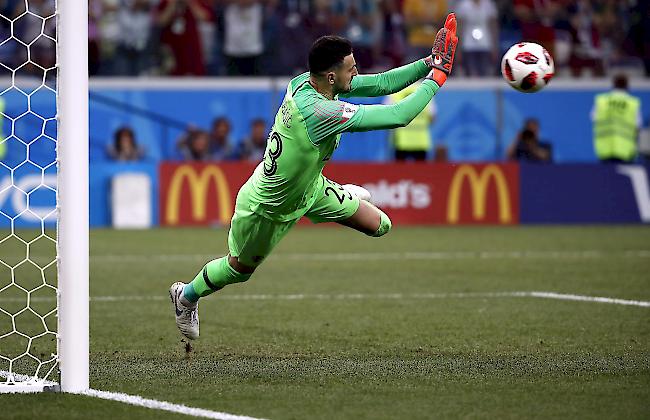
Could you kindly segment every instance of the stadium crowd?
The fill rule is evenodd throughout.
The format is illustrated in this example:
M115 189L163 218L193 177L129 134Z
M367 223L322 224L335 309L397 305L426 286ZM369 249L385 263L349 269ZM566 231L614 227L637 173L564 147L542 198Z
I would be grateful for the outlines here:
M89 0L89 57L91 74L104 76L205 75L292 75L304 70L306 53L313 40L324 34L340 34L353 41L356 57L363 71L375 71L393 67L424 55L445 15L452 10L458 14L463 41L458 58L457 75L490 76L497 74L500 56L512 44L521 40L538 41L554 55L560 74L600 76L624 68L639 75L650 75L650 2L643 0ZM12 32L10 19L19 17L14 25L14 36L28 43L42 34L54 36L54 19L46 19L42 29L41 20L24 14L24 0L0 0L0 13L9 19L0 19L0 38L6 40ZM53 40L41 36L31 47L32 61L47 69L54 61ZM2 62L24 63L27 48L18 42L5 42L0 48ZM30 0L30 11L41 16L53 16L54 2L49 0Z
M570 69L571 75L578 76L588 67L596 77L612 67L632 67L650 75L650 18L648 2L637 0L326 0L90 0L91 68L94 75L290 75L304 70L306 53L313 40L322 35L332 33L346 36L354 42L356 59L367 72L390 68L424 55L448 11L457 10L464 39L459 61L462 74L477 76L497 75L501 53L518 40L535 40L543 44L552 52L561 68Z
M332 33L346 36L354 42L357 60L365 70L372 71L392 67L424 55L436 31L450 9L458 12L464 40L459 62L463 75L490 76L496 74L501 53L510 45L520 40L535 40L543 44L552 52L561 68L569 69L572 75L579 76L586 67L595 75L603 75L611 67L631 67L650 74L650 39L648 2L636 0L289 0L90 0L91 73L101 75L290 75L305 69L304 57L313 40L322 35Z

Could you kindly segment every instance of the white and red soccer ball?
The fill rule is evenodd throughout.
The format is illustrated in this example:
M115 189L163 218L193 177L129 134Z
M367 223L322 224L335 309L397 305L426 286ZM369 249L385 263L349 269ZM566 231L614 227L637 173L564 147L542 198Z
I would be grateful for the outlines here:
M518 91L526 93L533 93L538 91L545 87L554 75L554 64L553 59L545 48L535 43L527 42L522 42L512 46L503 56L501 64L501 71L504 78L508 84Z

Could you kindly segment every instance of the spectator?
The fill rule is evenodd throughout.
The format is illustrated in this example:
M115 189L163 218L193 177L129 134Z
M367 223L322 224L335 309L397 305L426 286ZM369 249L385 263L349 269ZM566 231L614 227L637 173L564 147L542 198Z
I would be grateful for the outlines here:
M642 60L646 77L650 77L650 2L646 1L638 1L636 5L629 10L629 19L631 23L629 32L624 42L624 44L633 55L638 57Z
M538 127L536 120L528 120L525 124L524 128L519 132L515 140L508 149L507 154L508 159L520 161L541 163L544 162L551 162L552 158L551 146L547 143L540 142L537 131L534 127Z
M182 133L177 142L177 148L180 153L183 157L183 159L189 159L190 153L190 140L194 133L199 130L196 126L190 124L184 133Z
M125 126L120 128L115 132L113 145L109 145L108 154L113 160L120 161L136 161L141 160L144 155L143 151L137 144L133 130L130 128Z
M151 8L149 0L126 0L120 9L117 15L120 32L117 41L116 73L122 75L136 76L145 72L148 68L149 64L148 47L150 42L151 26Z
M305 53L307 53L312 43L320 37L331 33L331 23L333 19L332 3L328 0L314 0L312 13L304 13L305 25L311 37L304 43L308 45L304 49ZM305 67L303 63L301 67Z
M462 34L462 41L460 45L462 50L461 63L466 75L471 76L485 77L494 75L499 54L498 47L498 31L497 12L493 0L461 0L457 8L458 24Z
M267 135L266 122L262 119L256 119L251 122L251 131L249 137L243 139L240 145L240 149L239 158L242 160L246 160L252 162L259 162L263 159L266 147Z
M359 63L363 63L365 67L372 68L375 64L377 60L379 43L382 25L376 0L333 0L333 15L332 28L333 32L338 34L347 38L355 45L354 52L355 58Z
M447 13L447 0L404 0L402 5L409 48L406 61L411 61L430 54L431 42L435 37L436 32L443 22Z
M259 74L259 62L264 51L263 29L264 19L263 7L260 1L254 0L234 0L225 8L224 17L224 53L228 75L254 75Z
M218 160L228 160L232 158L233 150L231 136L231 122L225 117L218 117L213 121L209 136L209 152L213 159Z
M222 2L218 0L203 0L208 11L209 19L198 20L198 31L204 65L205 65L207 74L217 74L216 71L221 62L220 51L221 48L219 36L217 32L218 17L220 11L216 4Z
M101 75L118 75L116 66L117 54L117 46L121 35L118 16L120 8L120 0L101 0L92 5L94 10L90 11L97 19L96 24L99 34L99 60L100 64L98 73Z
M394 149L394 156L397 161L403 161L412 159L416 161L423 161L427 159L427 153L431 150L432 144L430 129L430 125L434 122L437 111L433 98L429 103L411 123L405 127L397 128L391 132ZM387 96L386 103L396 103L408 96L417 89L418 85L414 84L397 93Z
M89 75L92 76L99 74L100 64L100 46L101 38L99 28L99 20L102 8L101 4L101 0L89 0L88 7L88 47Z
M0 3L0 15L4 16L6 19L0 18L0 39L5 40L11 36L11 28L12 26L11 19L13 19L17 16L16 13L22 2L18 0L2 0ZM9 52L4 49L1 50L2 54L0 57L4 60L1 62L6 63L4 55Z
M207 161L214 160L210 152L210 138L208 133L203 130L191 128L179 144L185 160L192 161Z
M616 75L613 80L613 91L596 95L592 115L595 153L601 162L630 162L635 158L637 151L636 143L639 130L642 124L641 101L628 93L628 78L624 75Z
M307 70L303 57L306 56L312 43L320 37L331 33L331 24L333 17L332 5L330 0L313 0L310 6L309 1L283 1L282 13L284 17L284 22L281 26L279 37L281 44L291 43L292 48L279 47L277 53L278 61L283 68L281 72L285 74L298 74Z
M610 66L615 62L619 61L621 46L624 44L625 30L621 30L625 25L622 8L619 2L613 2L609 1L600 5L594 24L599 35L604 64L606 66Z
M174 62L171 71L172 75L196 75L200 76L206 74L205 65L199 31L199 22L213 19L210 9L204 0L161 0L156 9L156 22L160 29L160 42L170 49Z
M596 16L590 1L578 0L575 5L569 8L570 14L570 32L572 43L572 49L569 64L573 77L580 77L584 69L590 69L594 76L604 76L603 52L602 52L600 35L595 24Z
M18 67L26 61L26 48L22 46L15 40L11 39L12 27L13 25L10 20L0 18L0 38L3 42L0 46L0 62L4 64L9 68L14 69ZM16 5L10 3L4 4L0 0L0 14L14 20L15 16ZM6 71L3 66L0 70L3 74L3 76L7 75L11 76L11 72Z
M388 66L392 68L400 66L404 63L407 52L407 44L404 17L399 8L398 0L385 0L382 2L383 10L383 49L382 53L389 61ZM426 56L426 53L422 56Z
M283 38L285 26L281 8L278 0L265 0L263 16L264 16L262 27L263 53L258 64L258 68L255 75L260 75L261 71L264 75L277 76L287 74L287 65L280 60L283 58L281 51L286 48L287 41L294 43L294 38ZM300 49L302 46L296 41L295 46ZM301 38L306 38L303 31L299 36ZM291 54L297 53L292 49Z
M557 26L557 17L561 9L560 0L513 0L514 14L521 33L521 40L535 42L543 46L555 58L555 50ZM556 65L558 64L556 59Z
M56 44L54 40L56 29L56 24L55 19L48 19L44 20L39 17L46 17L55 15L54 2L43 0L29 0L29 10L30 14L22 15L25 11L26 3L20 2L17 6L15 16L23 15L18 20L14 21L13 26L12 34L24 43L29 45L29 60L27 60L27 55L23 56L19 64L27 63L23 70L33 74L42 79L44 75L42 68L47 70L55 67L56 61ZM27 48L19 47L20 52L27 52Z

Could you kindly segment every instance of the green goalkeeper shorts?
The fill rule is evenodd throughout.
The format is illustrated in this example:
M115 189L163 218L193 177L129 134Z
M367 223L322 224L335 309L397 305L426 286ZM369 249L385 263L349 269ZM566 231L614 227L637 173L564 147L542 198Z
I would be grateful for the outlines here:
M299 219L283 222L274 221L251 210L250 196L248 192L249 184L243 186L238 195L229 233L228 242L230 255L237 257L240 263L253 267L258 266L270 254L272 250L296 223ZM318 198L305 214L313 223L336 222L348 219L358 210L360 201L357 196L348 192L338 184L321 175L322 181L319 187Z
M328 179L321 174L321 186L315 202L310 208L305 215L308 218L314 223L337 222L348 219L355 214L359 207L360 203L360 199L337 183Z

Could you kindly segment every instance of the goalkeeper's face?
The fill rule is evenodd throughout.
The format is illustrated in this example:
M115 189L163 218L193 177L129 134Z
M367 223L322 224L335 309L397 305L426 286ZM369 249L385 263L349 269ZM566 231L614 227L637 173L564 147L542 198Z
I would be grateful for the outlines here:
M335 94L351 92L351 84L353 77L358 74L356 62L352 53L344 58L343 62L335 71L335 79L334 88Z

